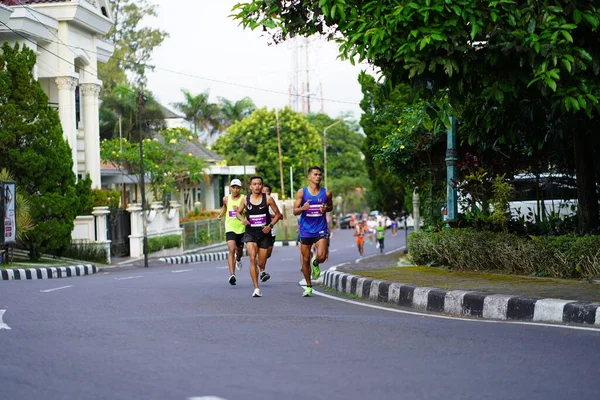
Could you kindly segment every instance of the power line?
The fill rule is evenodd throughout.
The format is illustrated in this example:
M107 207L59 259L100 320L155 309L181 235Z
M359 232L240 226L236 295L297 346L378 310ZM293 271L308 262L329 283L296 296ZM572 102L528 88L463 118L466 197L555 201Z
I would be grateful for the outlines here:
M254 90L274 94L304 98L311 96L307 94L298 94L267 89L254 86L236 83L223 80L205 77L197 75L155 66L148 64L144 64L145 67L163 71L174 74L206 81ZM99 52L77 46L71 46L66 44L48 28L44 25L45 28L56 37L60 41L49 40L47 41L65 46L76 56L78 55L72 49L80 49L95 54L99 54ZM321 98L318 100L329 102L353 105L359 105L359 103L327 98ZM14 33L34 44L38 47L37 43L25 36L9 27L6 23L1 23ZM39 47L56 57L74 66L77 66L72 62L71 62L43 47ZM119 61L127 61L113 56L111 57ZM33 15L36 20L41 23L29 9L28 11ZM87 72L84 67L78 67L81 69ZM16 1L23 5L19 0ZM97 70L94 71L97 76ZM137 94L133 91L130 92Z

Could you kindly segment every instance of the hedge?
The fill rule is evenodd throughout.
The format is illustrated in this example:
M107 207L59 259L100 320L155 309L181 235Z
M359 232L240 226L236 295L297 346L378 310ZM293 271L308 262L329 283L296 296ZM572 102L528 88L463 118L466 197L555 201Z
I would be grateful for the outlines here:
M466 229L451 229L438 232L419 232L411 234L408 241L409 253L415 263L425 265L442 265L461 270L472 270L501 271L512 274L542 276L565 278L583 278L594 275L600 275L600 236L579 236L572 234L561 236L519 236L507 233L499 233Z

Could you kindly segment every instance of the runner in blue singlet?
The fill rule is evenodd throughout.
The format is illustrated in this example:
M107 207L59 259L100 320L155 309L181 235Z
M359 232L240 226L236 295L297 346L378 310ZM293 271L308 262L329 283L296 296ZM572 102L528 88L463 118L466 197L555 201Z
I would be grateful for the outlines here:
M309 185L299 190L296 194L294 207L293 211L294 215L301 215L299 222L299 234L302 268L306 283L306 288L303 294L304 298L312 295L312 280L317 280L320 276L320 264L325 261L327 253L328 238L329 230L326 218L326 213L333 210L331 191L321 187L322 172L319 167L311 167L308 172ZM316 253L310 259L310 248L316 243Z

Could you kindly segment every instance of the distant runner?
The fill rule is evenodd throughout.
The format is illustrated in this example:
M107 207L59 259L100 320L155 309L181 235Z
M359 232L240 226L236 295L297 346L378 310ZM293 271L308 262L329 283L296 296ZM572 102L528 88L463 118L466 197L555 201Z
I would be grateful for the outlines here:
M240 271L242 268L241 258L243 254L243 243L242 239L246 229L242 223L237 217L237 212L243 197L240 193L242 185L240 179L233 179L230 184L231 195L223 197L223 206L217 218L219 221L226 215L225 223L226 239L227 246L229 251L228 258L229 274L230 272L229 283L236 286L237 277L236 279L235 270Z

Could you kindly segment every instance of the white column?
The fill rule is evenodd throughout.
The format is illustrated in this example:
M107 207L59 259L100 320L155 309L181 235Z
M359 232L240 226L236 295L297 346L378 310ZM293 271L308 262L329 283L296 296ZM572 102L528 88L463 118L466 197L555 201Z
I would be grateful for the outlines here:
M134 258L138 258L143 256L143 243L142 220L142 208L140 204L129 204L127 211L130 212L131 222L131 233L129 237L130 241L130 257Z
M75 96L75 90L77 83L77 79L70 76L62 76L55 79L58 91L59 115L63 131L63 135L71 148L73 163L73 171L76 176L77 174L77 146L76 123Z
M84 132L85 154L85 172L89 174L92 181L92 188L101 188L100 149L99 124L99 101L100 85L95 83L84 83L79 85L82 92L83 104Z
M111 241L107 237L107 217L109 213L110 215L109 207L105 206L99 207L94 207L92 213L96 219L96 243L101 246L103 246L106 252L107 256L107 263L110 264L111 260L110 249L110 245Z

